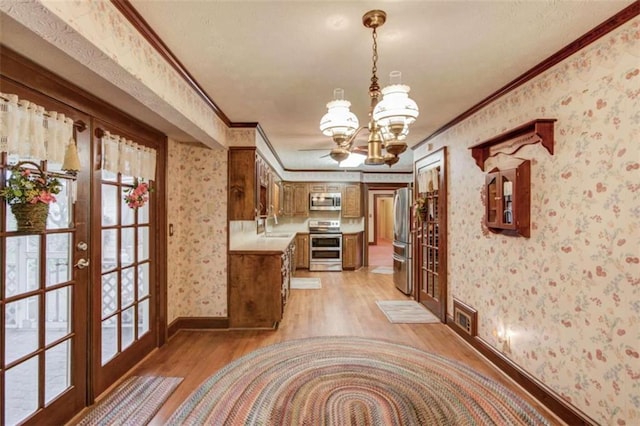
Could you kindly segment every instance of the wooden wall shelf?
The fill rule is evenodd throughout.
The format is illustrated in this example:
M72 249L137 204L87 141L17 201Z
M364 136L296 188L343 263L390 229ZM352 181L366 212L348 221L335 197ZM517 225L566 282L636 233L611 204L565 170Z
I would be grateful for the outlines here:
M485 161L489 158L501 153L508 155L514 154L523 146L540 142L552 156L554 152L554 123L558 119L536 119L512 129L492 138L470 147L471 153L477 165L484 171Z

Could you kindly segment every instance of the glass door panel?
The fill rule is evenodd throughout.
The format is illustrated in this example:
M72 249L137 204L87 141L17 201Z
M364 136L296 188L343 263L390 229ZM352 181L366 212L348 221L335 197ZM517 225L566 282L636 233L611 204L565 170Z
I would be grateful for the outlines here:
M419 224L419 228L416 234L417 244L421 249L415 252L421 269L417 275L419 281L417 299L444 322L446 318L447 287L446 282L446 238L447 204L446 175L445 171L446 163L446 148L442 148L416 162L416 176L426 173L430 180L430 185L420 187L416 181L416 187L422 190L415 196L425 200L427 208L426 217ZM494 182L486 181L487 185L497 190L497 182L494 178ZM492 205L488 209L498 210Z
M135 209L128 206L124 199L127 192L138 184L134 178L102 171L102 180L98 187L100 191L101 239L100 244L101 256L99 300L101 313L99 323L94 325L97 337L95 342L98 349L96 356L96 389L98 393L109 385L126 370L128 365L135 356L122 356L127 352L144 353L155 346L155 336L151 334L152 297L151 284L152 235L148 203L143 207Z
M74 322L73 303L79 304L78 282L73 272L74 242L78 233L74 223L73 189L76 185L75 177L50 170L61 181L63 189L56 197L56 202L49 205L46 230L39 234L18 234L15 218L7 204L1 206L2 219L0 229L0 319L1 334L0 381L2 400L0 407L0 424L40 423L45 419L69 418L58 413L71 412L84 403L86 387L78 385L85 379L78 374L85 374L85 360L79 356L86 352L83 327L87 321ZM0 185L4 186L4 181L9 175L8 168L3 168ZM7 158L3 154L1 166L7 167Z

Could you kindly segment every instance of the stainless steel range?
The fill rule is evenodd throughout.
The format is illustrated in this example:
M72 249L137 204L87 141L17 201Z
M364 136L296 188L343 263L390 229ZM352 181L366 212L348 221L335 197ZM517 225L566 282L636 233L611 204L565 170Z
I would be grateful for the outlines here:
M310 258L309 271L342 271L342 234L340 230L340 220L309 220L310 244L309 254Z

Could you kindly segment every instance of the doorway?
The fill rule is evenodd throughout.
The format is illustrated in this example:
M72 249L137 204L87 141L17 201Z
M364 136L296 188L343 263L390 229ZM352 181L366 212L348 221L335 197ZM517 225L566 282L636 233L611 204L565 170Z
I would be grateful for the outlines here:
M373 267L378 267L382 266L393 267L393 194L380 193L373 195L373 237L368 246L369 261L369 265Z

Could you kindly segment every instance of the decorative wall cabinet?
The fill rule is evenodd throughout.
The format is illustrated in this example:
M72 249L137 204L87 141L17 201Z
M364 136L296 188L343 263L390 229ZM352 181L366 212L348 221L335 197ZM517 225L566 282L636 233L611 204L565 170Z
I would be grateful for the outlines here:
M532 144L539 143L553 156L554 150L554 124L557 119L536 119L475 145L470 147L471 153L477 165L484 171L485 165L485 161L489 158L500 154L513 155L524 146Z
M516 169L502 170L495 169L486 175L485 188L487 198L486 205L486 214L485 223L491 232L519 235L529 238L530 234L530 160L525 160Z
M309 242L309 233L298 233L296 236L296 258L295 260L296 264L296 268L300 268L309 269L309 249L310 251Z
M345 184L343 189L342 196L342 218L358 218L362 216L361 205L361 195L360 184L358 183L356 184Z

